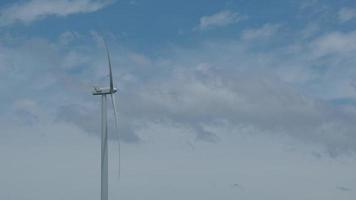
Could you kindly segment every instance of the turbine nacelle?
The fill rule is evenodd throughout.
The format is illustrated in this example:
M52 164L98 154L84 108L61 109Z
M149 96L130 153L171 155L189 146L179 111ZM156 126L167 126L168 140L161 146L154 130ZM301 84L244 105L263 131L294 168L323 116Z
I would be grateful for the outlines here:
M113 94L117 92L117 89L115 88L106 87L104 88L99 88L95 87L93 93L91 94L96 95L100 95Z
M104 42L107 55L109 71L109 87L101 88L94 87L93 95L99 95L114 94L117 90L118 89L114 88L113 79L111 63L110 54L109 50L105 41L104 39Z

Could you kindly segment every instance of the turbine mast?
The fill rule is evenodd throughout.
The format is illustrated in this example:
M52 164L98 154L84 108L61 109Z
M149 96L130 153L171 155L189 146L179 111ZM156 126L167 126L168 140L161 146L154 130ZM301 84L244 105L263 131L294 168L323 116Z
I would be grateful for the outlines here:
M93 95L101 95L101 200L108 200L108 133L107 110L107 95L110 95L113 106L114 111L115 123L115 127L117 130L118 122L115 98L114 96L117 90L113 85L113 80L111 64L110 57L110 53L105 41L104 40L107 55L109 71L110 82L109 83L109 87L94 88ZM120 133L118 139L119 145L119 174L120 172Z
M102 128L101 139L101 200L108 200L108 139L107 112L107 98L106 94L105 94L101 96L101 97L102 125L101 123Z

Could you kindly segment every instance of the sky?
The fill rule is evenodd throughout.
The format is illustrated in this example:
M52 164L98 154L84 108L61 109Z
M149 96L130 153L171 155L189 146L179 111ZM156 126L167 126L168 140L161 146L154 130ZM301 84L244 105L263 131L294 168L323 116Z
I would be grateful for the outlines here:
M178 199L211 200L219 199L274 200L279 199L304 200L351 200L356 198L356 4L353 0L204 0L184 1L162 0L1 0L0 8L0 199L16 200L67 199L100 199L100 99L92 95L93 87L108 85L108 72L103 38L107 41L112 57L113 74L118 92L119 127L115 130L112 110L109 105L109 199ZM121 137L121 179L118 178L118 133Z

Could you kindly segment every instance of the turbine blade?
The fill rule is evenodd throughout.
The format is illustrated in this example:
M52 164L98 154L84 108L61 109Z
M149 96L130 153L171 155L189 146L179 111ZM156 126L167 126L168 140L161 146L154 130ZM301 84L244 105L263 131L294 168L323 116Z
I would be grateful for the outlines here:
M120 153L121 155L120 141L121 137L120 139L120 134L118 130L118 121L117 110L115 94L111 94L111 99L114 112L115 124L115 130L118 134L118 153L119 153L118 157L119 161L118 174L119 180L120 178L120 173L121 169L120 171L121 163L121 157Z
M108 62L109 68L110 85L110 91L112 94L113 90L113 82L112 71L111 62L110 53L106 42L104 39L104 42L106 50Z

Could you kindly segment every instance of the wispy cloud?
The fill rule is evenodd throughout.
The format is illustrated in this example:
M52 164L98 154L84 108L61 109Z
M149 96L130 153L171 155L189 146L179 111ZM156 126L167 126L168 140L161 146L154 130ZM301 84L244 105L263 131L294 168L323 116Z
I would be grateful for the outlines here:
M348 192L352 191L352 189L342 186L338 186L335 188L341 191Z
M245 18L236 12L235 12L228 10L223 10L212 15L206 16L204 16L200 18L200 22L197 28L200 30L206 30L212 28L225 26L236 23L240 21Z
M27 24L44 18L50 16L59 16L64 17L72 14L93 12L103 8L113 2L110 0L54 0L50 1L44 0L31 0L29 1L23 1L20 3L15 3L1 9L0 12L0 26L10 25L19 22Z
M314 53L319 56L333 55L342 56L348 56L352 57L354 54L355 49L356 51L356 31L348 32L343 32L335 31L322 36L318 38L310 44L314 50Z
M347 7L340 9L338 13L338 17L341 22L346 22L352 19L356 18L356 9L350 8L345 8Z
M279 30L280 26L281 25L273 24L266 24L261 27L256 29L250 29L243 31L242 36L243 39L247 40L251 39L264 38L271 36L277 32Z

